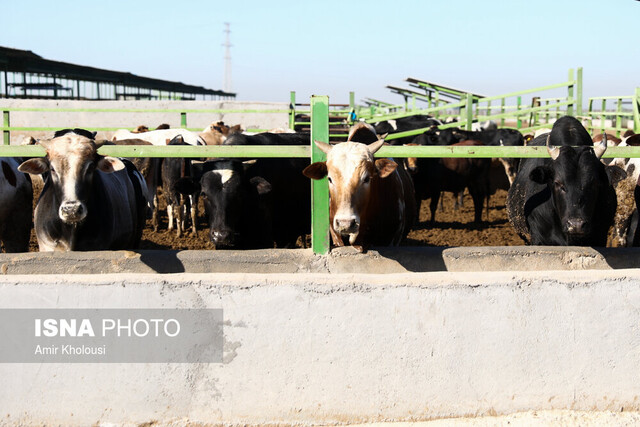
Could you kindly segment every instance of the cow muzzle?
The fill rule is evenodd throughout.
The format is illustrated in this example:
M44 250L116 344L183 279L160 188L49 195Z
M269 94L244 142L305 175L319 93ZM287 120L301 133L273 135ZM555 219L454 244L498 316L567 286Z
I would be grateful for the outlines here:
M589 230L589 226L587 222L583 219L579 218L569 218L566 222L566 230L567 234L580 236L588 234Z
M216 249L231 249L237 246L238 241L237 234L229 230L216 230L212 229L210 233L210 237L213 244L215 245Z
M69 201L61 203L59 210L59 216L61 220L65 223L70 224L76 224L82 222L86 218L87 214L87 210L83 203L79 201L67 202Z
M359 222L357 217L353 215L348 216L335 216L333 221L334 229L337 233L344 235L349 234L357 234L359 230Z

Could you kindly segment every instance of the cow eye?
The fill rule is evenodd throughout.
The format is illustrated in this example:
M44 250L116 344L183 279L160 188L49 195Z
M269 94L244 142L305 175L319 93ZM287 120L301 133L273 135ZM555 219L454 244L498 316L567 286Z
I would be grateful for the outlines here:
M366 184L370 182L370 176L368 175L363 178L363 182Z
M328 182L329 184L333 184L332 178L328 176L328 178L327 176Z
M560 190L558 191L566 192L566 189L564 185L560 182L556 182L558 181L554 182L556 189Z

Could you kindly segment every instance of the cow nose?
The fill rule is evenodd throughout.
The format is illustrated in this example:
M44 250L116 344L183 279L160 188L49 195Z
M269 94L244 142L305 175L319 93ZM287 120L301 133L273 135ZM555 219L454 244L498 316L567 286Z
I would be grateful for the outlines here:
M586 221L582 219L578 218L571 218L567 220L567 232L573 234L584 234L586 230Z
M234 247L236 243L235 240L235 234L228 230L212 230L210 234L211 240L215 245L217 249Z
M81 202L77 201L71 202L65 202L61 203L59 211L59 215L61 219L65 222L72 223L78 222L85 218L86 214L86 210Z
M336 217L334 220L335 224L335 228L337 232L342 233L356 233L358 230L358 224L356 218L352 217L340 218Z

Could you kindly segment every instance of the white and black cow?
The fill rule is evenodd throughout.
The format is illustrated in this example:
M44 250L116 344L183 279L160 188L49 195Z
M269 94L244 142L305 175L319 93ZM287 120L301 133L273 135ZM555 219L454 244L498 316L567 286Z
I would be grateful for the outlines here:
M564 116L555 122L550 133L538 136L528 146L546 146L551 158L528 158L522 160L518 174L508 194L506 207L509 219L518 234L528 243L535 245L564 245L605 246L609 229L613 222L617 202L613 184L625 176L624 171L614 166L607 167L599 160L607 149L606 140L594 148L590 136L578 120L569 116Z
M14 158L0 158L0 239L5 252L27 252L29 248L30 233L32 221L32 209L33 193L31 180L29 175L18 172L19 161Z
M137 248L145 221L147 203L143 178L130 161L97 154L98 145L92 140L73 131L38 143L46 149L46 157L29 159L18 167L21 172L44 175L44 187L36 207L34 218L36 234L40 251L100 250Z
M261 177L250 177L245 170L251 167L246 161L220 159L193 165L194 177L180 178L174 188L186 195L198 193L202 196L210 229L210 238L216 249L245 249L272 248L274 244L272 225L271 185Z

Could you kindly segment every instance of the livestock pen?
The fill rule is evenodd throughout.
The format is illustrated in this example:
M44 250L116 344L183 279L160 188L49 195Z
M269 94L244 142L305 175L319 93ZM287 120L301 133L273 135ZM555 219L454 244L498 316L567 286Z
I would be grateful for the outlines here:
M413 421L455 416L474 416L549 409L639 411L637 369L640 362L638 249L517 247L509 248L380 248L361 255L349 248L328 251L328 196L325 182L313 183L312 249L237 251L138 251L0 254L0 308L222 308L224 317L223 357L220 363L154 363L136 364L82 363L1 363L0 370L6 384L0 391L4 420L15 423L74 424L107 423L332 424L398 420ZM280 156L324 158L314 147L151 147L103 146L99 153L117 156L241 157ZM546 157L548 152L535 147L390 147L381 149L376 156L451 157ZM312 140L329 141L329 105L327 96L312 97L309 110ZM45 154L39 147L0 146L0 156L37 156ZM635 147L609 148L606 157L638 157L640 153ZM475 104L465 97L466 113Z

